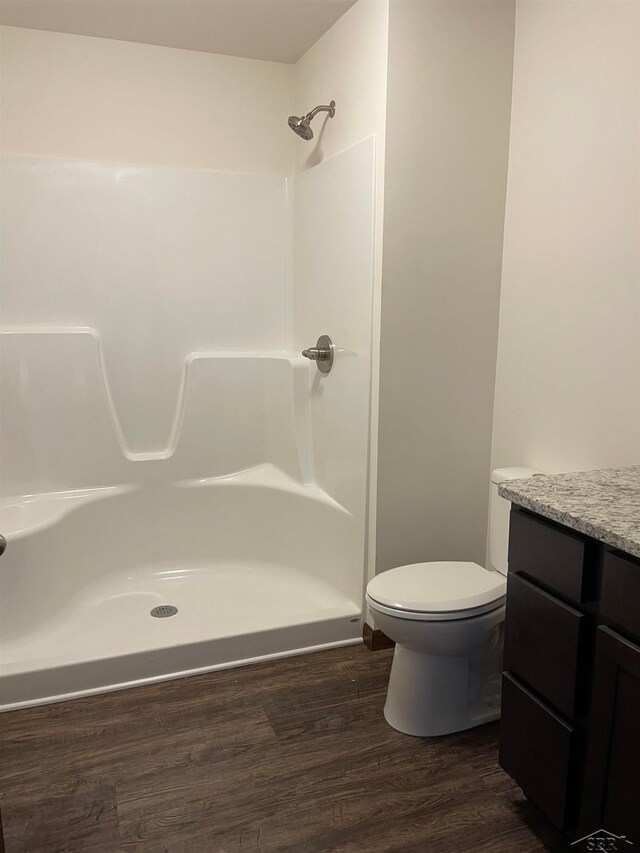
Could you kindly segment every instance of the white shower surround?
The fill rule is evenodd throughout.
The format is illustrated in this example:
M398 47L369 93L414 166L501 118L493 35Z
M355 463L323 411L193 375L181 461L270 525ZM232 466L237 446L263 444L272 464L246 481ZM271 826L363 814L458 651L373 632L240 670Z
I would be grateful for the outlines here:
M8 156L3 158L2 521L9 548L0 563L0 700L5 709L356 640L361 632L367 488L373 262L374 139L370 138L294 179L145 168ZM339 347L334 371L323 379L298 351L326 331ZM179 614L168 619L151 619L149 609L163 603L176 604Z

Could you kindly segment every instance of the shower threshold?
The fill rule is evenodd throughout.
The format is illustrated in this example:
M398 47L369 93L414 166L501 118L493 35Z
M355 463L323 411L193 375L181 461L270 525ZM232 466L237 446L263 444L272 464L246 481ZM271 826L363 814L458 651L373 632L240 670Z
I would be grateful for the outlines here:
M297 569L278 565L223 561L211 564L152 567L108 575L79 591L63 610L36 631L3 640L0 655L0 711L36 705L168 679L361 641L361 609L327 582Z

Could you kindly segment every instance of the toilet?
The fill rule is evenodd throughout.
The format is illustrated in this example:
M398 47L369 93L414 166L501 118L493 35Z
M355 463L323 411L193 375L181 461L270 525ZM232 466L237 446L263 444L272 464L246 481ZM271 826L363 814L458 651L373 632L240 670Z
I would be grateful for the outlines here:
M378 627L396 643L384 713L389 724L400 732L416 736L440 736L464 730L499 718L510 503L498 496L498 485L504 481L528 477L541 472L529 468L503 468L492 471L489 519L489 569L472 562L428 562L403 566L384 571L372 579L367 586L366 600Z

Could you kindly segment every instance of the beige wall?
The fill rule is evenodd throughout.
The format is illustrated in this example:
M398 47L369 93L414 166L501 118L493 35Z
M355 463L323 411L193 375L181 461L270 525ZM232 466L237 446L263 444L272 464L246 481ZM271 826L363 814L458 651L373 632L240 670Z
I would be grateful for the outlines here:
M315 139L309 143L300 142L295 148L297 169L304 170L342 151L374 133L380 142L378 154L382 156L385 131L388 24L389 0L359 0L298 61L295 72L295 114L302 114L318 104L326 104L333 98L337 104L336 118L332 120L321 114L314 121Z
M493 465L530 465L551 472L640 463L640 4L632 2L523 2L517 6L513 102L493 444Z
M321 115L314 122L316 137L310 144L300 141L296 144L296 169L303 171L371 136L375 136L374 288L373 299L372 369L370 442L369 507L367 574L371 577L375 568L375 538L379 341L385 177L384 173L385 155L389 0L358 0L297 63L295 73L295 113L300 114L319 104L335 99L337 106L335 118L320 122Z
M220 171L285 175L293 173L295 138L285 123L293 104L294 66L120 41L2 26L1 144L3 152L161 166L213 169Z
M385 119L388 0L360 0L294 65L256 60L107 39L0 26L2 64L0 140L3 152L162 166L213 169L221 171L287 175L304 170L373 134L383 142ZM300 114L333 98L338 102L338 119L323 130L323 115L314 120L315 140L310 144L296 138L286 125L286 117L293 112ZM377 151L383 165L383 144Z
M412 562L445 559L485 561L488 488L512 74L514 3L436 0L422 3L396 0L390 5L380 396L377 537L377 570Z

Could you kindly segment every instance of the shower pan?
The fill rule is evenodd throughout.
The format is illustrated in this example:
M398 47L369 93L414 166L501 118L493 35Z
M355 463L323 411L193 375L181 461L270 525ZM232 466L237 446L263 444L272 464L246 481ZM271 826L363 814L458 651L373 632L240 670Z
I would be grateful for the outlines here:
M2 456L0 526L7 548L0 558L0 708L8 709L358 641L361 637L368 452L372 267L373 140L369 140L294 179L145 168L10 156L2 157L4 302L0 342L0 452ZM321 344L302 353L323 331L331 331L331 374L316 369L327 364ZM344 187L344 197L336 204L336 186ZM296 261L288 274L291 249Z

